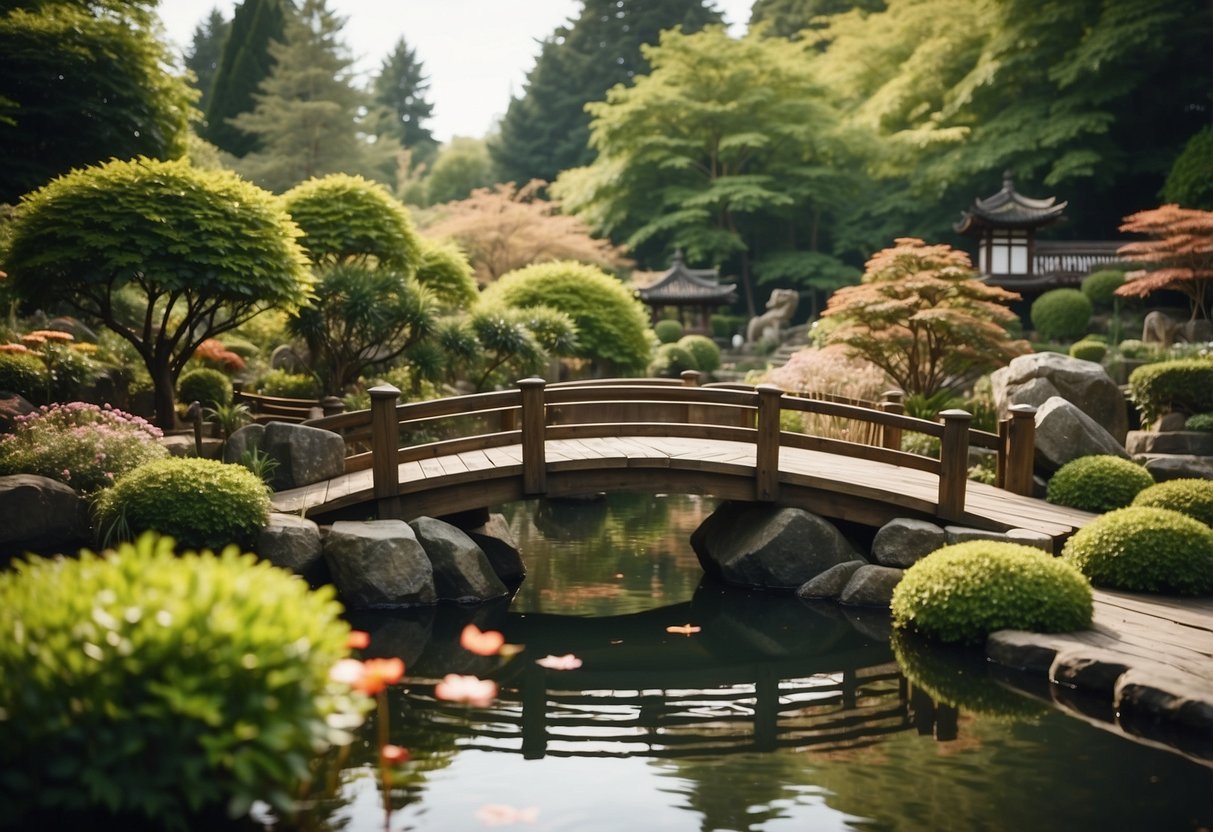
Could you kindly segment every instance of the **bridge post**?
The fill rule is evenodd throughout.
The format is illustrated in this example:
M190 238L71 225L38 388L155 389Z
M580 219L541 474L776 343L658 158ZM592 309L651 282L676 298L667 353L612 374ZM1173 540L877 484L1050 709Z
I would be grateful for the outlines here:
M968 431L972 416L964 410L952 409L939 413L944 425L940 454L940 473L938 499L938 513L941 518L949 520L960 520L963 516L968 469Z
M392 385L387 384L370 388L371 406L372 455L373 493L377 504L379 519L390 519L399 517L399 474L398 470L399 428L396 412L400 391Z
M546 419L544 398L545 381L541 378L533 377L518 381L518 386L521 391L521 438L523 462L523 490L526 495L535 496L544 494L546 489L545 426Z
M901 415L905 412L903 391L896 389L884 391L880 405L880 410L887 413ZM887 449L901 450L902 429L896 426L882 425L881 446Z
M694 370L683 370L680 374L684 386L696 387L700 386L701 375L700 371Z
M756 475L756 499L760 501L775 501L779 494L780 407L780 401L783 391L778 386L771 384L763 384L754 388L759 396L757 412Z
M1030 496L1033 491L1035 415L1037 408L1027 404L1016 404L1009 408L1010 418L1002 424L1006 426L999 453L999 483L1001 487L1016 494Z

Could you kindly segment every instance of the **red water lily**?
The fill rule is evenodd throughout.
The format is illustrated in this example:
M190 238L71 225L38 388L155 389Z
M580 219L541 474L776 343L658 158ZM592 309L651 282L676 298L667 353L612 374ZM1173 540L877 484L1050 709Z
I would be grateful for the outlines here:
M536 660L536 664L547 669L562 671L579 669L583 664L582 660L572 654L566 654L561 656L548 655L540 659Z

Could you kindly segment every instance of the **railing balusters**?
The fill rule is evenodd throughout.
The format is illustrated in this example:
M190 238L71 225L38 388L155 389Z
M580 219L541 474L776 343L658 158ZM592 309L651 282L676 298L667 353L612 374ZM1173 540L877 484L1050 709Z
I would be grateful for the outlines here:
M401 391L389 384L373 387L368 391L371 398L372 463L373 492L378 508L378 514L381 519L397 518L400 514L399 497L399 477L398 468L399 428L396 416L396 409Z
M523 462L523 490L527 496L538 496L546 492L545 418L544 390L546 383L542 378L533 378L522 379L518 383L521 393L521 438Z
M755 388L759 398L757 412L756 475L756 499L762 501L773 501L778 499L779 491L780 408L780 401L783 391L777 385L763 384Z
M972 416L964 410L952 409L939 413L944 425L940 454L940 473L938 497L938 513L941 518L949 520L959 520L963 517L968 471L968 429Z

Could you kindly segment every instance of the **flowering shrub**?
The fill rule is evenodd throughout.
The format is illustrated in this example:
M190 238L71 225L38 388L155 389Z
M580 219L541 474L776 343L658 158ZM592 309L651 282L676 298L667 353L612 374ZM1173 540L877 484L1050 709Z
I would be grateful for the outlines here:
M844 346L831 346L820 349L807 348L794 353L785 365L767 373L763 381L777 385L786 391L809 397L836 396L865 401L879 400L882 393L891 387L884 370L861 358L849 357ZM802 415L804 432L815 435L861 442L871 442L875 435L872 426L836 417L806 413Z
M238 354L230 350L227 345L217 339L205 339L196 349L193 357L201 362L208 368L220 370L229 374L238 372L246 368L246 361Z
M15 420L14 432L0 438L0 474L32 473L65 483L81 494L92 494L111 485L117 477L147 463L167 455L167 451L155 441L162 435L160 430L141 418L110 407L77 402L45 406Z

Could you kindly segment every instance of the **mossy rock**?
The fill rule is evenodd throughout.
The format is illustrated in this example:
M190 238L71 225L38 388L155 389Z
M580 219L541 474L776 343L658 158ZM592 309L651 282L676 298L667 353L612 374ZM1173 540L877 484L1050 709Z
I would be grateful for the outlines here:
M1174 510L1145 506L1133 506L1108 513L1076 532L1064 546L1062 556L1098 586L1133 591L1198 595L1213 591L1213 529L1198 520Z
M1130 505L1138 493L1154 484L1153 478L1145 468L1128 460L1108 455L1094 455L1079 458L1063 465L1048 482L1046 497L1047 502L1093 512L1105 512Z

